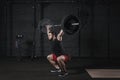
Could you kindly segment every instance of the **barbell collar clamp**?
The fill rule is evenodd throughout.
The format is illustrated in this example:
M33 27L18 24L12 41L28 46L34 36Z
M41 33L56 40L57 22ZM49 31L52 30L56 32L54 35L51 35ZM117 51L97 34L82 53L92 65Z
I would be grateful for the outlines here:
M74 26L75 24L75 26L80 24L78 23L71 23L73 24L70 24Z

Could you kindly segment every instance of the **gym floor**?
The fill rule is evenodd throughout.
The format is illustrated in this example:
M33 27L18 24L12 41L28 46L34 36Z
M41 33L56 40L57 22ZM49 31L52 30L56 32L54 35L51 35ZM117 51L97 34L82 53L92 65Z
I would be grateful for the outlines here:
M118 64L117 66L110 65L108 64L103 65L105 64L100 65L102 64L96 65L98 64L93 64L91 63L92 61L85 59L73 59L69 62L67 67L69 72L69 75L64 78L58 77L58 73L50 73L49 70L53 68L52 67L45 58L37 58L32 60L28 58L24 58L20 61L17 61L16 58L1 58L0 61L0 80L120 80L117 78L112 79L108 78L94 78L94 79L90 77L90 76L86 71L85 69L90 68L115 68L115 69L119 68Z

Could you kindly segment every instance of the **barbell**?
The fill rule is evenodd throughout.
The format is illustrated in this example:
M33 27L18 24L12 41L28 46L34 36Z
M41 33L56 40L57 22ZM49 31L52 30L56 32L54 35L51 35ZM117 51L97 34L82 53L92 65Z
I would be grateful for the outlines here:
M66 34L71 35L77 32L78 30L79 32L80 26L80 22L79 18L74 15L70 15L66 16L62 19L61 24L53 24L53 22L49 19L45 19L41 20L38 26L39 27L41 27L41 31L44 33L47 33L46 25L51 25L51 28L53 32L56 31L56 28L61 27L62 30L63 28L63 30Z

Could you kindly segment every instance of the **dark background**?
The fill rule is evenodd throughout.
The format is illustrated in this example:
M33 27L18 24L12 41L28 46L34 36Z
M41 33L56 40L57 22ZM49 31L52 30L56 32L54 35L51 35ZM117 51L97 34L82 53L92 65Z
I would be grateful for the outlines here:
M83 28L78 32L73 35L69 35L65 34L63 38L63 45L65 49L66 53L70 53L72 57L84 58L91 59L95 58L100 59L104 58L107 60L111 60L116 59L120 57L120 36L119 38L120 32L120 20L119 22L120 16L120 4L119 0L0 0L0 56L18 56L19 54L17 51L15 44L16 40L16 35L20 34L24 35L23 39L20 41L22 42L21 46L21 50L22 56L31 56L44 57L49 54L49 46L47 38L47 36L41 33L37 27L38 24L41 19L45 18L49 18L54 21L55 25L61 23L62 18L67 15L72 14L76 15L81 21L81 26L83 26Z

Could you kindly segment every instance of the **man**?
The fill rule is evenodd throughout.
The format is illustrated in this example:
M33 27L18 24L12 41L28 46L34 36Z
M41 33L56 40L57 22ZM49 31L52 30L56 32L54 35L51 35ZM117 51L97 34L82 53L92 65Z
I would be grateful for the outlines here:
M66 62L69 62L67 61L71 59L69 58L68 54L65 54L63 50L63 48L61 44L63 35L64 33L62 29L60 29L57 33L56 31L51 28L53 28L52 25L47 24L46 26L45 24L45 26L47 30L47 35L51 45L51 52L47 57L48 61L54 66L55 70L51 70L51 72L58 72L62 73L57 76L62 76L63 77L67 75L68 75L68 73L66 67Z

